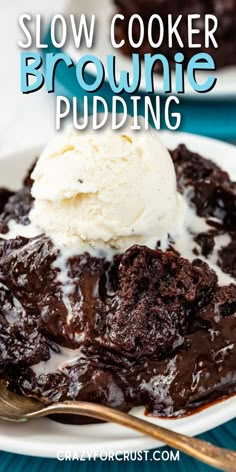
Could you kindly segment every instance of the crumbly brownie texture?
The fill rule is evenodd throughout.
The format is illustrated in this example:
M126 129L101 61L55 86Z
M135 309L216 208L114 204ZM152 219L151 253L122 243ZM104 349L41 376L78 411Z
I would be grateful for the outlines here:
M207 222L212 228L210 231L196 235L195 240L198 244L198 248L195 252L196 255L201 254L207 258L211 255L215 245L215 237L220 235L229 234L231 241L228 245L219 250L218 255L218 264L224 272L236 278L236 183L231 181L227 172L222 171L218 166L211 161L204 158L198 154L190 151L183 145L179 145L171 154L175 167L179 191L188 195L189 200L198 215L206 218Z
M0 377L8 379L11 388L26 395L34 396L46 403L69 399L89 400L126 410L134 406L145 405L149 413L165 416L180 415L215 400L236 392L236 284L219 288L216 274L206 263L199 259L190 262L169 250L165 254L160 250L151 250L146 247L134 246L110 262L102 258L95 258L86 253L67 259L67 275L71 290L66 292L60 280L60 270L57 262L60 254L48 237L43 235L33 239L19 237L13 240L0 240ZM206 256L211 253L215 235L227 231L235 235L235 184L214 164L180 146L172 154L180 191L189 193L189 200L199 215L204 215L211 222L212 230L203 235L195 235L199 240L198 248ZM7 231L8 220L13 219L23 224L28 224L28 213L32 205L30 197L30 180L26 179L24 188L12 196L4 192L0 193L2 211L0 225ZM235 276L236 247L233 238L231 243L219 252L219 265L227 272ZM73 362L65 362L65 354L74 349ZM56 359L60 368L55 368Z
M29 170L23 182L23 187L19 191L15 193L4 188L0 188L0 233L4 234L8 232L9 229L8 224L10 220L14 220L16 222L25 225L29 225L30 221L28 216L33 204L33 198L31 195L31 191L32 181L30 176L35 165L35 162Z
M153 14L159 14L163 20L167 31L167 16L171 13L174 20L182 13L183 18L178 29L185 45L188 41L187 21L185 21L188 15L197 13L203 16L207 14L214 14L218 19L218 29L216 33L216 39L218 43L218 48L211 47L207 49L204 48L204 37L205 33L204 28L204 22L200 21L197 27L200 31L197 41L203 45L200 51L208 53L213 57L218 68L236 64L236 0L221 1L217 0L180 0L176 1L168 0L114 0L118 12L124 15L125 20L117 22L116 27L116 35L118 41L126 39L125 44L121 50L124 54L129 55L139 52L142 56L146 53L150 53L154 54L159 53L164 54L169 59L172 66L174 66L174 54L181 51L176 39L173 39L173 46L170 50L167 46L167 38L157 50L151 47L147 38L147 27L149 18ZM143 20L146 33L144 42L139 50L131 48L128 39L128 27L129 19L134 14L139 14ZM180 52L184 53L186 62L193 56L193 49L186 47ZM139 38L139 30L134 31L134 40ZM159 35L157 30L156 37L153 33L153 40L158 41Z

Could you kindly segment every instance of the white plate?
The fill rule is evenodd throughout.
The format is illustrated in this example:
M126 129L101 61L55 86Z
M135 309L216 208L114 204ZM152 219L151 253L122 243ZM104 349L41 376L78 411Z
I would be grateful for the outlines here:
M110 27L111 19L116 11L113 0L103 0L98 4L98 0L69 0L65 13L68 14L72 13L78 15L85 13L89 18L92 14L96 14L96 22L97 26L95 39L93 47L89 49L84 45L77 49L74 47L72 39L69 38L64 51L76 61L82 56L88 54L92 54L97 56L102 61L105 66L106 62L106 56L109 54L115 54L117 58L116 63L117 78L122 70L128 71L132 75L133 69L131 60L122 54L119 49L114 49L111 44L110 39ZM236 91L236 67L233 66L209 72L217 77L217 83L212 91L204 94L200 94L194 91L188 83L185 73L185 96L189 96L200 99L209 98L224 98L235 97ZM161 76L154 73L154 85L156 94L160 94L162 90L163 84ZM204 83L209 73L197 73L197 77L200 83ZM140 85L140 90L145 90L144 72L144 68L142 65L142 77ZM94 74L94 68L91 63L87 65L86 71ZM192 54L200 52L197 48ZM172 74L172 80L174 85L174 74ZM172 95L175 95L174 90Z
M58 451L75 451L79 454L86 450L98 455L98 451L130 451L153 448L159 446L158 442L116 425L108 424L73 426L59 424L48 419L41 419L27 424L0 424L0 448L5 451L45 457L56 457ZM169 428L191 436L199 434L217 426L233 418L236 410L236 396L200 411L186 418L171 420L166 420L154 418L146 418L146 420ZM167 147L173 148L181 142L186 144L189 148L198 152L220 164L229 172L232 179L236 179L236 147L215 140L182 133L160 132L160 136ZM0 185L6 185L12 188L19 188L21 180L27 168L38 153L40 149L26 150L0 159ZM132 412L143 418L143 408L136 408Z

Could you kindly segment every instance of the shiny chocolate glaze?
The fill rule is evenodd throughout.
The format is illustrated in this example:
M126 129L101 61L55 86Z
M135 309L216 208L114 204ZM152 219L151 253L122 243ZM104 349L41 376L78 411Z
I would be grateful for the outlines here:
M20 237L8 240L0 239L0 377L8 379L10 388L48 403L69 399L93 401L128 411L134 406L143 405L150 414L165 416L179 415L236 392L236 285L219 286L216 273L204 261L197 258L190 262L174 252L171 245L167 251L152 250L144 246L135 246L109 261L102 257L93 257L87 253L71 256L65 262L67 281L70 290L66 290L60 276L60 251L47 236L43 235L31 239ZM172 154L177 176L179 191L188 192L190 205L210 223L210 231L196 235L199 255L210 256L214 246L214 236L227 231L232 241L218 252L218 265L227 273L235 276L236 249L235 244L236 221L235 216L236 186L230 180L228 175L211 162L179 146ZM29 224L28 214L32 204L30 193L30 179L26 179L24 188L12 195L0 191L1 208L0 226L6 234L11 219L25 225Z

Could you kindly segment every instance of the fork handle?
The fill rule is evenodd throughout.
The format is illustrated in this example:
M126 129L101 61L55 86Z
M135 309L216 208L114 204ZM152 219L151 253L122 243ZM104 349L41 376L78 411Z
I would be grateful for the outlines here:
M236 452L229 450L217 447L205 441L187 436L167 429L131 415L112 408L97 404L85 402L68 402L59 403L48 406L39 411L27 414L27 419L31 419L53 414L73 414L86 416L115 423L132 429L161 441L168 445L185 453L211 466L230 472L236 472Z

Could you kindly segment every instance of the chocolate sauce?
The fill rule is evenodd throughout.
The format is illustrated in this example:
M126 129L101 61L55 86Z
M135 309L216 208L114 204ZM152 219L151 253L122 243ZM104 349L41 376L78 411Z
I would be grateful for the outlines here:
M226 273L235 276L236 249L235 245L236 223L235 214L236 188L227 174L210 161L190 152L183 146L179 146L172 154L177 176L179 191L188 194L190 206L210 223L209 231L195 235L198 256L204 256L204 260L196 258L192 261L183 258L174 249L174 240L166 252L150 249L144 246L133 246L124 253L109 260L84 253L69 257L66 263L67 286L63 286L58 261L61 256L60 251L47 236L41 235L30 239L19 236L14 239L0 239L0 377L8 379L11 389L36 398L48 404L66 400L82 400L96 402L126 411L137 405L143 405L149 414L170 417L191 413L206 404L236 393L236 287L235 283L219 286L217 275L207 262L216 247L216 238L226 233L230 240L229 244L218 250L216 264ZM29 226L29 213L33 202L30 192L30 179L26 185L12 196L0 191L0 226L6 235L11 220Z

